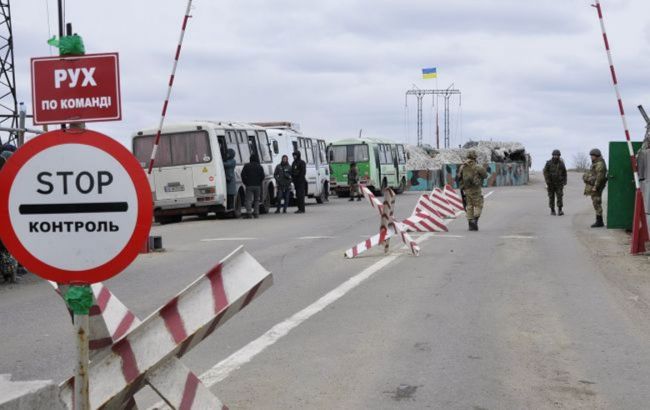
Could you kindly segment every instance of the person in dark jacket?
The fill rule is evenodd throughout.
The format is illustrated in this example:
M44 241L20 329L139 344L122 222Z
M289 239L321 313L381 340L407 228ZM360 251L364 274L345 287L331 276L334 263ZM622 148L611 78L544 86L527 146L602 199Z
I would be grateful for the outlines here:
M227 194L227 209L233 209L235 203L234 199L237 192L235 169L236 165L236 159L235 161L236 152L232 149L227 149L227 159L223 162L224 166L226 182Z
M563 208L563 191L564 187L567 183L567 171L564 162L561 157L561 152L556 148L552 153L552 158L546 162L543 172L547 188L549 202L549 206L551 211L551 215L556 215L555 206L557 202L558 215L564 215Z
M305 213L305 198L307 181L306 180L306 164L301 158L301 154L298 150L293 153L292 174L292 179L296 193L296 199L298 210L294 213L300 214Z
M281 163L276 166L274 173L277 189L277 208L275 213L280 213L282 202L284 199L283 213L286 213L289 200L290 188L292 180L292 168L288 161L288 155L282 155Z
M358 202L361 200L362 196L360 193L359 180L359 172L355 161L350 163L350 168L348 172L348 183L350 190L350 197L349 201L353 201L356 196Z
M262 183L265 177L264 169L260 164L256 154L251 154L249 163L245 164L241 172L242 181L246 188L246 206L247 214L243 217L249 219L252 217L258 218L259 212L259 207L261 195ZM253 212L251 212L251 202L253 207Z

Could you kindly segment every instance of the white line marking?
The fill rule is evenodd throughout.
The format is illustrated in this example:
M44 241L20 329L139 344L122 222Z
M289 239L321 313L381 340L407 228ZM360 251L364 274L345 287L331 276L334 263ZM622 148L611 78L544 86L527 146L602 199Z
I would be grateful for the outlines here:
M463 235L453 235L441 234L437 234L432 237L437 238L465 238L465 236Z
M255 240L258 238L250 237L228 237L224 238L209 238L201 239L202 242L221 241L242 241L251 240Z
M518 235L503 235L505 236L500 236L500 238L505 239L534 239L538 238L536 236Z
M297 238L300 239L332 239L336 237L331 236L304 236L302 237Z
M309 306L298 312L289 318L277 324L258 338L215 365L200 376L201 380L208 388L228 377L231 373L250 361L257 355L286 335L292 330L311 317L339 299L383 268L406 253L400 253L384 257L334 289ZM432 233L426 233L414 240L419 244L433 237ZM485 197L489 197L494 191L490 191ZM361 235L366 237L371 235ZM403 245L402 249L407 248Z
M243 365L251 361L254 357L286 335L292 330L311 317L339 299L386 266L405 253L388 255L362 271L322 297L315 302L284 321L274 326L260 337L242 348L201 375L200 379L206 386L210 387L228 377L231 372L238 369ZM415 240L420 244L433 236L428 233Z

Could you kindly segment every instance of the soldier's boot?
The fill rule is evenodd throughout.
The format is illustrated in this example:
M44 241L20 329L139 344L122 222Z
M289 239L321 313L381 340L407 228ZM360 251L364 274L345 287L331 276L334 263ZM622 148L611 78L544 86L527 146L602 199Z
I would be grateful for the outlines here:
M475 221L473 218L472 220L468 220L468 226L469 226L468 230L471 231L477 231L478 229L476 225L475 226Z
M554 216L556 215L556 212L554 207L551 207L551 215Z
M602 215L597 215L596 218L596 222L590 226L593 228L604 227L604 223L603 220Z
M474 223L475 231L479 231L478 223L479 217L475 217L474 219Z
M559 216L563 216L564 214L563 209L562 211L562 207L559 207L558 210L558 214Z

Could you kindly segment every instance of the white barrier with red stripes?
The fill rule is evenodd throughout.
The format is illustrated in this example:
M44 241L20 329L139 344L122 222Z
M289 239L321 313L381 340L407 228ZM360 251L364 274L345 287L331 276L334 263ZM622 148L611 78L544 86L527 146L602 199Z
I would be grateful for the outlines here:
M454 218L456 214L454 207L450 204L445 195L443 191L439 188L434 188L430 196L431 201L434 205L438 211L443 217Z
M464 211L464 209L462 197L458 191L448 184L444 186L443 194L447 200L457 212Z
M89 372L91 384L90 399L92 408L118 408L133 404L133 395L147 383L157 391L168 404L187 409L214 408L226 408L198 380L196 376L177 359L185 354L252 301L272 284L272 275L267 271L249 254L239 248L206 274L198 279L161 308L112 345L109 351L91 362ZM61 397L72 409L73 385L71 380L62 386Z
M364 197L367 199L372 207L378 210L379 213L381 214L383 207L383 206L382 202L378 200L374 194L366 187L362 185L361 184L360 188Z
M185 32L190 15L192 0L188 0L185 14L182 25L179 41L175 53L173 66L168 85L166 97L163 106L160 120L155 139L149 164L147 173L151 174L152 172L159 144L162 129L168 107L175 76Z
M380 223L380 230L379 234L373 236L347 250L344 255L348 258L353 258L377 245L384 244L385 254L389 250L389 241L392 236L399 236L402 241L407 245L415 256L419 255L420 248L414 240L408 235L406 227L394 219L393 209L394 209L395 194L389 187L384 193L385 199L383 205L366 187L362 186L362 191L364 195L368 200L373 208L379 210L381 220Z

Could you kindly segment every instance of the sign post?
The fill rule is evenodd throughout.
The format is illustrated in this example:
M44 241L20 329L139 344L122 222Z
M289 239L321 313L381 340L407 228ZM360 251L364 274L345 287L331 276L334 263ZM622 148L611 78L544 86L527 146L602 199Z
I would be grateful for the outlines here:
M88 285L105 280L120 273L135 259L150 230L152 215L152 198L147 178L139 163L125 147L105 135L89 130L58 130L44 134L22 146L6 163L0 176L0 237L11 254L30 271L46 279L62 284L71 285L64 297L69 307L73 311L78 350L78 359L75 383L75 401L77 409L89 409L88 362L88 315L92 300L92 293Z

